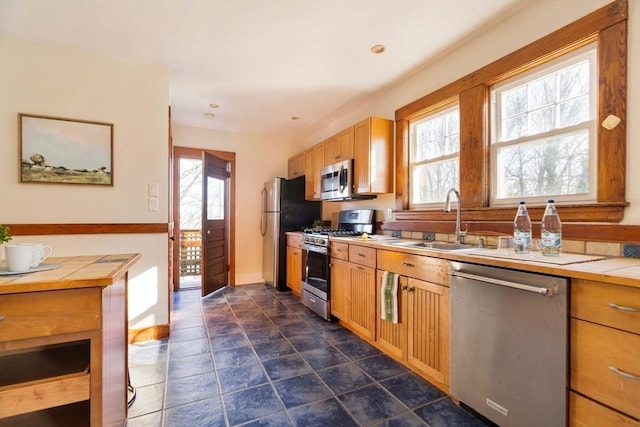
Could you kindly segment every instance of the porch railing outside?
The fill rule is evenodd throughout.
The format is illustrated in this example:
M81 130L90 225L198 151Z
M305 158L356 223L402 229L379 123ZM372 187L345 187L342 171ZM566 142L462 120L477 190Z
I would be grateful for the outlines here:
M193 229L182 229L180 232L180 276L196 276L201 274L200 268L201 262L201 230Z

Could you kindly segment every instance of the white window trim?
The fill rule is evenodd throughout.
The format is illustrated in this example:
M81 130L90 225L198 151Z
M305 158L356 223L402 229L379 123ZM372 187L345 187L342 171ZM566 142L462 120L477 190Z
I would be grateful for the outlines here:
M510 206L524 200L532 204L544 204L550 198L554 199L557 204L583 202L597 202L597 126L596 121L598 113L598 77L597 44L593 43L574 51L493 86L490 91L491 103L491 118L490 122L491 130L490 159L490 206ZM589 193L566 195L548 195L533 197L497 198L497 149L512 145L516 145L549 137L573 132L580 129L587 129L589 133ZM563 68L570 62L576 62L586 58L590 58L590 115L593 119L573 126L554 130L509 141L498 142L501 114L498 93L520 85L525 81L530 81L554 71Z

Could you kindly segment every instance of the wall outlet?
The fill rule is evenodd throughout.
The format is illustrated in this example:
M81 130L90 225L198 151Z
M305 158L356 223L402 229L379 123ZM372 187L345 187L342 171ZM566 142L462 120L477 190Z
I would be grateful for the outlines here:
M623 244L623 255L624 257L635 258L640 258L640 245L629 244L625 244L624 246Z

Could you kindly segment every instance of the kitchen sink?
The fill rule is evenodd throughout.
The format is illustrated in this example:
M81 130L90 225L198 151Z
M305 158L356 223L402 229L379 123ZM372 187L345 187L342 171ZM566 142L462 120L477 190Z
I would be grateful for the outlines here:
M390 244L399 246L408 247L429 249L443 251L451 251L473 249L475 246L468 244L455 243L447 242L423 241L402 241L400 240L395 242L390 242Z

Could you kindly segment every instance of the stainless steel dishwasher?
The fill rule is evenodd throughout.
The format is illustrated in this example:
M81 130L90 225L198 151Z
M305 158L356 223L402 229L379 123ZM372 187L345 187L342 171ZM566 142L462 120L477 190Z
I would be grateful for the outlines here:
M567 281L562 278L464 263L452 262L451 299L451 393L460 401L500 426L535 427L567 426Z

